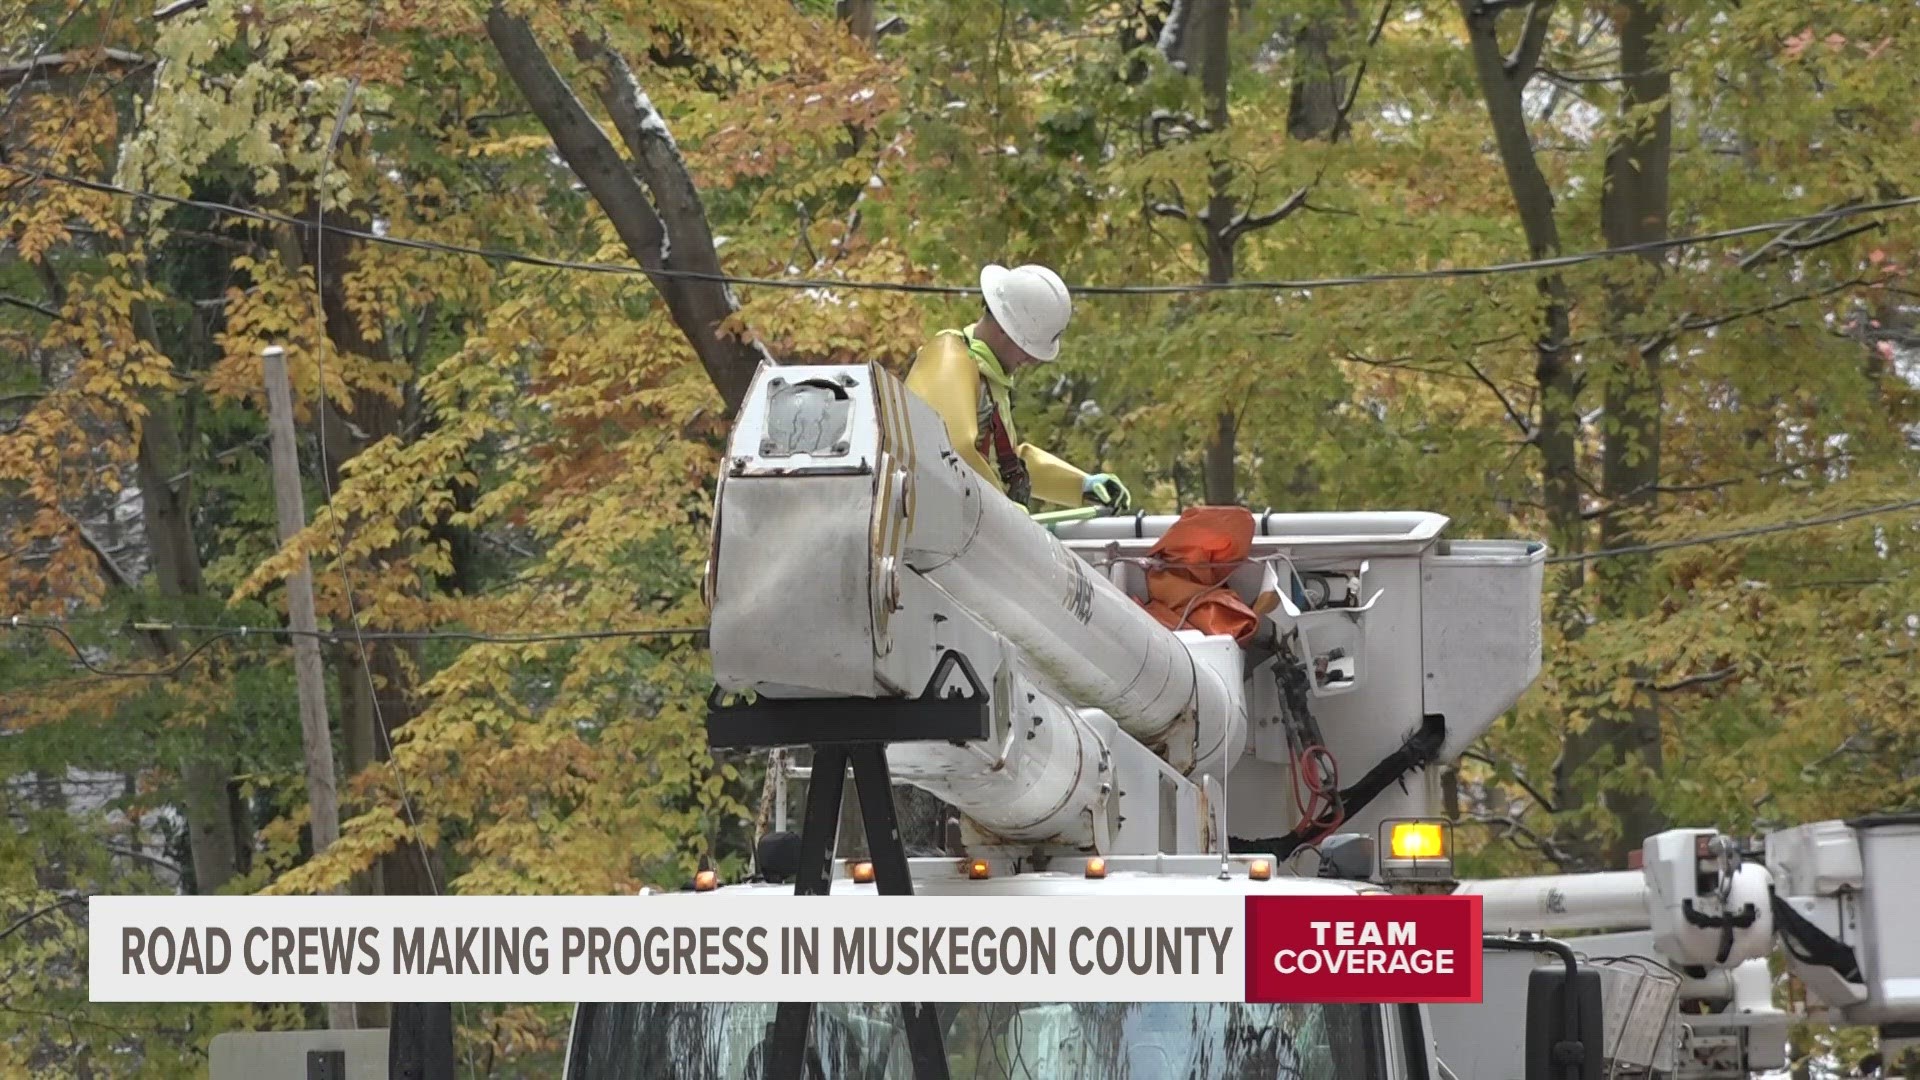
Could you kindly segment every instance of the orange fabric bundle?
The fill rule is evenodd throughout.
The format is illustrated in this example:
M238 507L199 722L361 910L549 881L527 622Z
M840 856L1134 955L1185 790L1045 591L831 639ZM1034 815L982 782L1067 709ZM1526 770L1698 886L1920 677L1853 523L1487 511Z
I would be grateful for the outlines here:
M1259 615L1223 583L1250 554L1254 532L1254 517L1245 507L1203 507L1188 508L1147 554L1163 564L1146 571L1150 599L1144 607L1169 629L1196 629L1211 635L1229 635L1244 645L1258 628Z

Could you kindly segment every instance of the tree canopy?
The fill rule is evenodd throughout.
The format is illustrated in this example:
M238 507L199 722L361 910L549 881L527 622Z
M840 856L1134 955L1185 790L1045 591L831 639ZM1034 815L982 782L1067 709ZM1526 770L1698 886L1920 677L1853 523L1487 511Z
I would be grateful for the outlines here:
M0 754L13 828L0 837L0 1070L49 1076L198 1075L214 1030L312 1023L298 1008L93 1006L85 993L83 895L102 892L612 893L741 869L754 836L762 763L706 748L700 586L717 458L745 380L759 361L906 364L931 333L973 319L981 264L1044 261L1080 290L1062 358L1018 385L1022 436L1123 478L1152 512L1219 501L1286 510L1426 509L1451 516L1455 534L1540 536L1552 546L1543 676L1450 779L1473 873L1621 866L1635 836L1681 822L1742 833L1915 802L1920 795L1920 506L1920 288L1913 275L1920 180L1920 8L1824 0L898 0L485 0L177 0L156 10L94 0L26 0L0 12ZM285 584L310 558L342 781L341 840L311 850ZM457 1016L463 1055L491 1076L551 1074L565 1011L474 1007ZM281 345L292 375L309 527L285 546L276 535L261 352ZM1809 1032L1804 1053L1846 1056L1845 1040Z

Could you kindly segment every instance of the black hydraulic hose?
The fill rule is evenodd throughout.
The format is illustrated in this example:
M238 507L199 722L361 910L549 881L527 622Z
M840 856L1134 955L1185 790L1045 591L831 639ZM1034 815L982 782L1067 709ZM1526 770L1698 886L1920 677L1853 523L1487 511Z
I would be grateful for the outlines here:
M1578 970L1577 959L1572 949L1564 943L1549 938L1512 938L1483 935L1483 947L1507 951L1526 951L1556 954L1564 962L1567 973L1567 982L1563 998L1566 1028L1565 1032L1566 1040L1552 1049L1569 1048L1560 1063L1564 1066L1568 1080L1580 1080L1584 1064L1584 1051L1579 1039L1580 1030L1578 1000L1575 982Z
M1444 719L1437 715L1428 715L1423 720L1422 727L1405 741L1401 747L1378 762L1364 777L1338 794L1340 803L1348 816L1359 813L1389 786L1413 771L1429 764L1435 759L1445 741L1446 731ZM1284 836L1248 839L1230 838L1230 851L1268 853L1284 861L1295 853L1306 841L1312 830L1311 823L1304 822Z

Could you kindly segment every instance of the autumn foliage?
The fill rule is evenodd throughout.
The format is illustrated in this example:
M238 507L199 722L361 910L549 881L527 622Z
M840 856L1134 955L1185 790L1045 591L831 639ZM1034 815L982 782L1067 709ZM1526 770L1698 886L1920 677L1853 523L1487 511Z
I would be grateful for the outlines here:
M742 869L753 835L762 763L706 748L699 587L727 402L653 279L638 253L544 127L498 51L504 19L521 20L628 168L637 160L606 95L637 94L691 182L727 273L810 286L734 285L712 338L791 362L907 362L929 333L973 319L975 299L842 283L971 284L983 262L1048 261L1071 283L1177 285L1220 276L1226 237L1234 291L1081 296L1061 361L1020 385L1022 435L1125 477L1140 504L1166 514L1208 501L1209 467L1254 509L1428 509L1452 516L1456 533L1541 536L1562 556L1630 549L1552 568L1546 671L1449 781L1478 873L1612 864L1640 825L1673 821L1747 832L1916 801L1920 538L1915 510L1782 528L1913 497L1920 452L1919 207L1750 231L1749 226L1898 200L1920 189L1920 10L1839 0L1527 5L1489 17L1455 2L1184 4L1232 24L1217 57L1168 2L901 0L888 34L861 41L823 0L622 0L593 4L211 0L146 7L36 0L0 12L0 727L10 828L0 845L0 1073L54 1076L199 1076L213 1030L316 1023L317 1009L99 1007L86 1002L82 895L133 891L619 893ZM343 778L341 842L316 858L307 837L291 650L281 628L296 555L312 559ZM309 527L289 546L275 541L260 350L284 347L294 381ZM553 1075L564 1009L471 1009L459 1016L463 1056L489 1075ZM1726 229L1740 233L1516 274L1465 269ZM1649 100L1621 69L1622 48L1646 49L1666 88Z

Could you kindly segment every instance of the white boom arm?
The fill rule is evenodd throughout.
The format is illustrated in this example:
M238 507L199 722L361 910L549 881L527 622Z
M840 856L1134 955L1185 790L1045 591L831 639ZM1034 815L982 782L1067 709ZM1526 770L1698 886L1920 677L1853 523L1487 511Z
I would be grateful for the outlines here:
M1920 814L1822 822L1773 833L1765 837L1765 863L1745 861L1733 840L1711 829L1673 829L1645 840L1639 870L1461 882L1456 892L1481 895L1486 931L1559 934L1577 951L1596 961L1658 961L1672 1004L1658 1016L1634 1015L1636 1001L1654 985L1630 974L1607 984L1611 1061L1626 1068L1659 1062L1676 1077L1740 1076L1785 1066L1788 1014L1774 1008L1768 958L1777 947L1806 992L1805 1015L1829 1023L1878 1025L1884 1049L1903 1048L1920 1038L1920 938L1906 913L1920 883ZM1498 1004L1435 1010L1444 1054L1470 1061L1502 1040Z
M1144 792L1175 783L1187 796L1186 831L1197 846L1202 831L1187 776L1223 773L1244 752L1246 726L1238 648L1230 641L1170 631L982 479L952 450L939 415L878 366L763 367L742 407L719 488L707 582L713 674L720 689L791 699L830 697L923 700L974 691L990 699L991 730L963 740L898 742L887 749L893 774L956 805L994 841L1056 844L1072 850L1113 851L1120 816L1112 805L1117 774L1131 774Z

